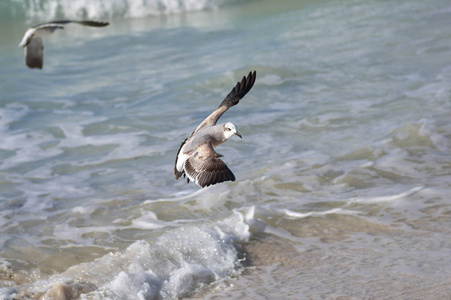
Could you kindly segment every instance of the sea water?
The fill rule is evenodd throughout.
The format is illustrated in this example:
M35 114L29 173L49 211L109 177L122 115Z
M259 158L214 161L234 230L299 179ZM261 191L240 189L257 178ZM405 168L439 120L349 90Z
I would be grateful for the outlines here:
M178 298L241 299L448 299L451 292L451 93L451 3L446 0L252 1L186 0L60 1L2 0L0 10L0 299L173 299ZM183 180L174 181L173 166L179 145L205 117L215 109L241 77L256 69L256 84L244 99L219 120L235 122L244 139L233 138L216 149L238 179L202 189ZM44 39L44 69L28 70L23 60L23 50L17 46L27 28L35 24L62 18L88 18L111 22L107 28L92 28L71 24Z

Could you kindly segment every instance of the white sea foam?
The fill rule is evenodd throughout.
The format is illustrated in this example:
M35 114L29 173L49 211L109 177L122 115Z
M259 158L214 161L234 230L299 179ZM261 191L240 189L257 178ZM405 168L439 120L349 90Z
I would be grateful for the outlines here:
M71 1L57 0L47 0L41 1L27 0L25 1L20 1L23 10L28 18L39 18L52 19L61 17L74 18L109 18L117 16L129 17L133 18L138 17L143 17L151 15L161 15L203 10L208 9L216 9L221 5L228 1L224 0L125 0L98 0L94 1L88 0L75 0Z
M254 210L258 215L264 215L269 217L273 217L293 219L300 219L310 217L318 217L325 216L331 214L337 214L354 215L359 212L340 208L336 208L328 210L322 211L310 211L303 213L284 208L283 209L270 206L261 206L259 207L253 207L250 211L253 215Z
M228 217L220 221L183 226L168 231L152 243L140 240L130 245L125 251L108 254L92 262L79 264L71 267L64 272L33 283L27 288L28 292L42 293L44 298L49 297L58 290L67 290L74 296L78 295L83 299L152 299L156 298L171 299L185 296L197 289L214 281L220 280L240 272L240 261L236 243L247 242L250 236L249 228L242 213L235 211ZM3 289L1 292L6 299L17 295L12 289ZM246 220L252 219L252 215L246 214ZM93 286L97 287L94 291Z
M132 222L132 227L146 230L151 229L163 228L169 224L166 223L158 220L157 216L154 212L142 210L142 215L139 217L133 219Z
M347 204L356 203L363 203L367 204L371 203L392 202L394 202L405 198L411 196L416 193L424 189L424 187L422 186L418 186L410 189L406 191L392 195L373 197L364 198L364 197L353 198L349 200L348 200Z

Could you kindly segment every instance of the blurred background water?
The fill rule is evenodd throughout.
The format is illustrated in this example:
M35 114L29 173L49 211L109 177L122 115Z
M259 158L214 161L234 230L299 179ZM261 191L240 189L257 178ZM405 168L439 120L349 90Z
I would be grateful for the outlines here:
M351 0L347 1L118 0L111 1L1 0L0 13L0 299L171 299L175 298L234 299L448 299L451 292L451 207L450 203L451 173L451 4L446 0ZM232 139L218 149L238 180L203 189L173 179L173 165L180 142L217 106L241 77L256 69L257 83L240 104L226 113L220 121L234 121L244 139ZM31 70L24 65L22 49L16 48L28 26L60 18L109 20L110 26L102 29L71 25L45 39L44 70Z

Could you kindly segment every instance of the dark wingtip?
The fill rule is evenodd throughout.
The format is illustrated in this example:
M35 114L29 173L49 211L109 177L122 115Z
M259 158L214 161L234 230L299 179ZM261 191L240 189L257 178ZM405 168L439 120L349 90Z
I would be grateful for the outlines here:
M174 166L174 170L175 180L177 180L183 175L185 175L183 169L180 173L177 169L177 163L178 157L183 146L186 142L188 139L189 138L185 138L185 139L181 144L176 156L176 158Z
M84 20L82 21L78 21L78 23L84 25L94 27L104 27L109 25L109 22L97 21Z
M41 69L43 68L43 64L42 63L32 62L28 62L27 60L26 65L31 69Z
M235 177L233 173L230 169L228 169L222 172L212 172L208 174L201 174L205 176L201 178L200 177L198 181L199 185L203 188L206 187L220 183L227 181L235 181Z
M98 21L84 20L56 20L46 23L39 24L34 26L35 27L46 24L51 24L49 23L57 24L61 24L76 23L87 26L96 27L101 27L108 26L109 24L109 22Z
M223 101L220 105L219 107L225 105L229 107L233 106L239 103L239 102L250 90L253 86L255 82L256 78L256 72L254 69L253 73L251 70L247 76L243 76L241 82L237 82L236 86L235 86Z

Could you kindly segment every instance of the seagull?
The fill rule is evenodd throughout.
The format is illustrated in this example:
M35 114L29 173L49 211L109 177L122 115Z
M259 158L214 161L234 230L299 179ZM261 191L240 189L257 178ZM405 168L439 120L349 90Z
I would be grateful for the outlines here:
M64 29L64 25L70 23L75 23L87 26L98 27L103 27L109 25L109 22L101 22L85 20L80 21L68 20L60 20L39 24L34 26L28 29L25 33L23 38L18 47L24 47L25 55L25 59L26 63L29 68L37 68L42 69L43 65L43 48L42 37L46 36L51 34L58 29Z
M175 180L178 180L182 175L187 177L187 182L193 181L202 188L208 186L227 181L235 181L235 176L225 163L219 158L224 156L216 152L214 148L225 142L234 135L242 138L236 127L232 122L216 125L219 118L231 107L235 105L248 93L255 83L256 75L256 70L243 77L242 81L238 83L225 98L216 110L211 113L193 132L190 137L185 139L181 145L177 154L174 170Z

